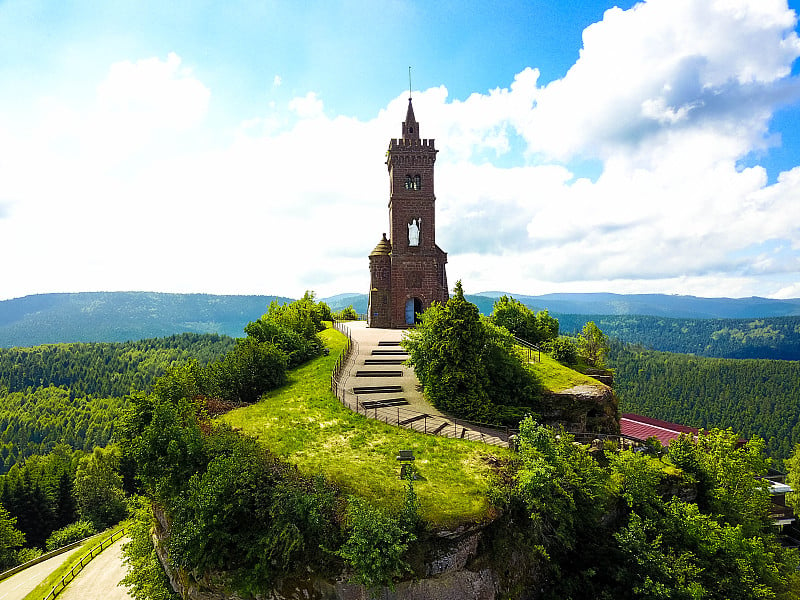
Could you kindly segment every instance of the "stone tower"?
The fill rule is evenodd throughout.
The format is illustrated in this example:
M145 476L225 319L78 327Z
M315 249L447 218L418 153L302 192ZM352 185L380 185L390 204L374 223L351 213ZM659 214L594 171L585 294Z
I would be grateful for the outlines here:
M389 239L386 233L370 255L370 285L368 323L370 327L400 328L412 326L418 319L418 315L436 301L443 303L449 298L446 274L447 255L435 243L435 230L434 165L437 151L433 139L421 139L418 126L410 97L405 121L402 125L402 138L390 140L386 161L390 181L389 204Z

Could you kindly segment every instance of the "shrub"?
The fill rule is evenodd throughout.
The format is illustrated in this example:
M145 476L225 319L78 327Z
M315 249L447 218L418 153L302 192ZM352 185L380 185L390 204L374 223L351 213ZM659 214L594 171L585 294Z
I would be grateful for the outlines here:
M53 532L45 543L47 550L54 550L91 536L97 533L95 526L90 521L84 520L79 520Z
M417 538L400 520L390 516L365 501L351 496L347 511L347 522L350 536L336 554L347 562L354 570L352 581L371 589L383 586L393 587L393 579L410 570L409 566L402 560L409 544Z
M351 305L333 314L334 318L339 321L350 321L358 319L358 315L352 305Z
M543 348L553 359L568 365L577 363L578 357L577 347L574 341L570 338L562 336L544 343Z
M222 360L209 366L207 370L208 386L213 393L226 400L237 402L253 403L259 400L262 394L285 383L288 360L287 355L272 343L264 343L252 338L238 339L236 345Z

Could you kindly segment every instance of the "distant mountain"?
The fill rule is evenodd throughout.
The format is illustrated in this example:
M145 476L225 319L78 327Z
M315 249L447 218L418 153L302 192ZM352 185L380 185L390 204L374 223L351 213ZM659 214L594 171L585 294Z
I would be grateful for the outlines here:
M739 319L790 316L800 316L800 299L790 299L782 300L757 297L743 298L704 298L692 296L655 294L637 294L627 295L604 293L564 293L535 296L516 295L503 292L481 292L474 296L491 299L498 298L503 295L509 295L532 308L539 309L548 309L551 313L605 315L643 315L682 318L734 318Z
M535 296L521 295L498 291L489 291L465 296L469 301L477 305L482 314L491 314L494 300L504 295L511 296L535 310L547 309L550 313L585 315L641 315L680 318L704 319L721 318L744 319L789 316L800 316L800 299L777 300L757 297L745 298L711 298L658 294L644 294L628 295L605 293L564 293ZM352 304L357 312L366 313L368 298L366 294L341 294L324 300L335 311Z
M177 294L142 292L92 292L36 295L0 302L0 347L25 346L64 342L117 342L167 336L183 332L214 333L240 337L246 324L264 314L271 300L285 302L291 299L278 296L231 296L200 294Z
M34 295L0 302L0 347L25 346L62 342L116 342L166 336L183 332L214 333L240 337L245 325L263 314L272 300L287 302L290 298L279 296L260 296L158 293L146 292L92 292L88 293ZM562 331L569 332L579 328L591 316L609 335L663 350L680 351L675 344L654 343L654 330L664 325L657 320L633 319L636 315L678 319L759 319L800 315L800 299L776 300L761 298L736 299L662 295L576 294L550 294L539 296L513 295L535 310L547 309L562 321ZM706 349L708 335L741 336L738 332L755 328L761 332L762 325L715 323L708 333L709 324L698 327L703 333L687 351L716 355L716 343ZM367 294L344 293L322 299L335 311L351 306L360 314L367 313ZM508 292L483 292L466 296L484 314L490 314L495 299ZM685 324L670 322L663 335L678 342ZM789 335L787 323L775 325L779 333ZM599 324L601 315L617 316ZM767 347L756 351L760 357ZM764 330L763 340L770 331Z

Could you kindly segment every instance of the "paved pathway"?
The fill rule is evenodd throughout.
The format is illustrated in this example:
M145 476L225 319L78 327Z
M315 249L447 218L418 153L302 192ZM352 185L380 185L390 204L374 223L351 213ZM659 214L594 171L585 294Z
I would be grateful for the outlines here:
M127 573L127 568L122 559L121 546L128 541L128 537L123 537L100 553L67 585L65 590L58 596L58 600L132 600L132 596L128 592L126 587L117 585Z
M21 600L51 573L59 567L75 550L71 550L53 557L47 560L32 566L0 582L0 600Z
M503 432L470 424L449 417L434 407L424 398L420 384L412 368L401 364L409 357L399 344L406 330L369 328L363 320L343 324L357 346L341 373L340 389L344 390L343 402L350 408L370 417L425 433L483 441L496 445L508 446Z

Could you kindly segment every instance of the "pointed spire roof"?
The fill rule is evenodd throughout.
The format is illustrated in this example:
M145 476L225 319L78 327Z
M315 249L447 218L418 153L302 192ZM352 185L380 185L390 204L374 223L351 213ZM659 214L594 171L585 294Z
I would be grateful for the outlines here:
M420 139L419 134L419 126L415 118L411 97L409 97L409 102L407 112L406 119L403 123L402 129L403 139Z

